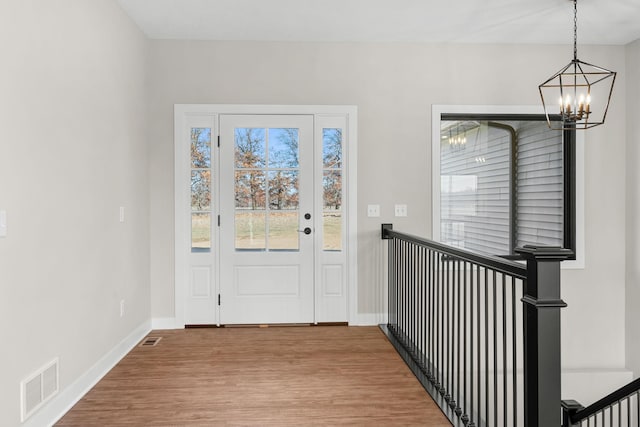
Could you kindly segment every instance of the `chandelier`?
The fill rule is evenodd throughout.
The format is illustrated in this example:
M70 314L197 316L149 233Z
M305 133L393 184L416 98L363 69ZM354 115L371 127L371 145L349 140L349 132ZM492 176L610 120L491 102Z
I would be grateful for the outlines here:
M539 86L539 90L547 120L550 128L567 130L572 129L586 129L603 124L605 120L611 97L616 76L616 72L581 61L577 58L577 0L572 0L574 7L574 29L573 60L559 71ZM561 120L555 120L558 114Z

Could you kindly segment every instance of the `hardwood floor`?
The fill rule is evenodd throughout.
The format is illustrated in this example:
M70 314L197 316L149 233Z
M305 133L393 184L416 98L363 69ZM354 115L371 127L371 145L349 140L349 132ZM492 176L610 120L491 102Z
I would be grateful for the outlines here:
M287 327L196 329L154 331L149 335L163 337L155 347L136 347L55 425L62 426L202 426L224 425L247 426L361 425L374 426L447 426L451 425L421 386L377 327Z

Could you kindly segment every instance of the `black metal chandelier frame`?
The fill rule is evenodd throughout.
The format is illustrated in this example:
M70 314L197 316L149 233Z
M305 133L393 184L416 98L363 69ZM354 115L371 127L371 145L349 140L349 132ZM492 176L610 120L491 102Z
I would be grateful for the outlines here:
M603 124L607 114L616 76L616 72L579 60L577 56L577 0L571 0L574 5L574 29L573 58L571 62L539 86L539 90L547 120L550 128L566 130L591 128ZM599 112L594 111L591 97L594 86L600 83L610 83L610 87L602 93L606 93L606 102ZM545 97L545 92L559 91L559 102L552 104ZM552 120L551 116L559 114L549 111L553 108L559 108L560 121Z

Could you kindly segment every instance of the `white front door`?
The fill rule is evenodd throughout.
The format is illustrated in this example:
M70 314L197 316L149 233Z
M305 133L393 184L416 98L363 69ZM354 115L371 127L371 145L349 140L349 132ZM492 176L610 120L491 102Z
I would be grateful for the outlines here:
M314 323L314 244L317 221L314 203L314 121L313 115L220 115L220 324Z
M204 104L200 105L175 105L175 321L179 327L187 325L344 322L351 320L356 312L356 126L356 108L347 106L249 106Z

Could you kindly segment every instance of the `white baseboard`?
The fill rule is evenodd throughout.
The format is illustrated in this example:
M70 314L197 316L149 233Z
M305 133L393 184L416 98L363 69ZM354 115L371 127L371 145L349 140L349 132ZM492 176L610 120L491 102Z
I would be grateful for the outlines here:
M51 426L60 419L101 379L133 348L148 334L151 329L151 322L147 320L138 327L74 382L63 390L24 423L21 427L34 427Z
M355 320L348 323L351 326L376 326L382 323L387 323L386 317L386 313L361 313L357 314Z
M185 325L178 325L175 318L171 317L165 318L152 318L151 326L153 330L170 329L183 329Z

